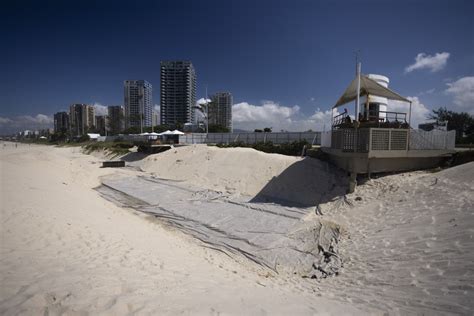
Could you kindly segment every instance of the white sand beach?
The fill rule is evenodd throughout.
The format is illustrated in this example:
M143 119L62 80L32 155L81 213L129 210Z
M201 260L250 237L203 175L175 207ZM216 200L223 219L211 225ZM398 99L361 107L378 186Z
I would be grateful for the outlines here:
M345 195L346 176L324 163L316 160L261 153L250 149L223 149L200 146L181 147L129 163L129 167L117 169L100 168L101 155L84 155L79 149L7 144L0 151L1 192L0 314L280 314L284 315L317 314L471 314L474 310L474 199L474 162L435 173L415 172L372 179L359 186L353 194ZM315 223L331 223L325 226L340 232L334 249L341 261L334 276L313 279L296 268L294 262L285 269L269 269L230 250L237 249L251 252L248 256L268 262L275 259L284 266L286 251L262 253L259 248L268 244L287 247L308 254L304 257L292 256L304 264L320 257L317 246L327 247L320 239L304 234L293 238L296 229L314 227ZM229 204L240 212L243 208L254 212L254 225L259 226L258 219L265 220L267 230L284 229L282 238L268 237L251 237L237 225L251 225L244 219L237 221L228 214L218 217L218 210L230 210ZM127 206L95 190L103 182L140 200ZM163 192L171 192L182 197L165 200ZM146 190L136 190L135 182L140 186L147 180ZM250 242L252 247L230 242ZM174 191L167 191L166 186L174 186ZM303 236L300 245L294 242Z
M296 284L289 284L250 264L240 264L223 254L201 246L197 241L188 236L128 209L123 209L104 199L93 188L100 184L98 177L111 174L130 175L136 173L133 169L100 169L100 159L80 153L79 148L58 148L20 144L17 149L11 145L3 148L0 154L1 172L1 242L0 265L0 313L4 315L29 314L69 315L82 314L106 314L113 315L136 314L352 314L363 313L349 304L332 301L306 291Z

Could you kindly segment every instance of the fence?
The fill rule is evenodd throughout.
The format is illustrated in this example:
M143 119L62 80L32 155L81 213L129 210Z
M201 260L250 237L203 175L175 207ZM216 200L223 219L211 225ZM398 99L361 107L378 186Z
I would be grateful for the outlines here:
M421 150L430 150L434 149L443 150L454 150L455 146L455 138L456 134L454 130L450 131L433 130L429 131L417 130L410 130L410 149Z
M379 128L368 128L352 129L347 128L343 129L332 130L331 136L330 147L335 149L339 149L346 152L359 152L363 153L373 151L418 150L453 150L455 146L455 131L443 131L435 130L427 132L428 131L401 129ZM325 135L323 143L328 144L327 138ZM410 142L407 141L409 136Z
M296 141L302 141L304 140L313 145L321 145L321 132L293 132L267 133L261 132L263 133L211 133L207 134L203 133L195 133L180 135L179 142L183 144L227 144L235 142L242 142L246 144L253 144L261 142L265 143L270 141L274 144L279 144L290 143Z
M336 149L340 149L347 152L369 152L369 137L370 129L338 129L332 131L331 136L331 147ZM357 137L355 136L357 132Z
M102 142L109 142L117 140L130 141L144 141L148 140L148 136L144 135L136 135L130 134L132 135L120 135L106 136L102 136L98 137L97 141Z

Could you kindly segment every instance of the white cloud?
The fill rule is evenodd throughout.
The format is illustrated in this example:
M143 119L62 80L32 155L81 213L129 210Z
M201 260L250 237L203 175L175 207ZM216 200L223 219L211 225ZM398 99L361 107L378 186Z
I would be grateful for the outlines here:
M54 121L52 116L42 114L38 114L34 116L27 115L10 118L0 117L0 134L7 134L14 133L28 129L31 130L39 130L43 129L52 128Z
M428 121L428 116L431 111L420 101L418 97L407 97L412 103L412 110L411 115L412 113L411 125L413 128L417 128L419 124ZM395 112L400 112L407 113L407 122L409 118L409 104L401 101L389 100L388 103L388 111Z
M291 131L305 131L311 129L315 131L318 130L329 129L331 122L331 110L323 111L318 108L312 115L308 117L302 114L298 105L290 106L284 106L272 101L263 101L261 105L254 105L244 102L233 105L233 122L234 128L247 130L262 129L265 127L271 127L273 131L278 131L282 130Z
M108 113L108 111L107 106L105 106L99 103L95 102L93 106L94 106L95 110L95 114L96 116L107 115Z
M7 124L12 122L12 120L8 118L0 117L0 126L4 125L2 124Z
M418 95L420 96L424 95L428 95L433 94L436 90L437 89L433 88L425 91L420 92Z
M470 112L474 111L474 75L469 77L464 77L456 81L451 83L447 83L448 87L445 91L448 94L452 95L454 99L453 102L458 106L466 108L469 108Z
M296 105L292 107L280 106L279 104L268 101L264 101L263 105L259 106L252 105L246 102L244 102L233 105L233 121L236 122L272 122L286 120L291 120L292 116L299 112L300 108Z
M436 72L442 69L446 66L448 58L450 57L450 53L446 52L441 53L437 53L433 56L423 53L419 53L415 58L415 63L406 67L405 69L405 73L411 72L415 70L424 69L430 69L431 72Z
M205 104L210 102L213 100L206 98L208 99L204 98L200 98L200 99L196 101L196 106L205 105Z

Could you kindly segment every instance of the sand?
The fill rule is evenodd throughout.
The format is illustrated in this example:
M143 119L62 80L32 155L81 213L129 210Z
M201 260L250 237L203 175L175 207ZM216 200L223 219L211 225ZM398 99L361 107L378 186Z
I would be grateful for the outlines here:
M278 200L279 204L305 206L314 206L344 194L347 187L347 180L343 172L332 167L328 163L309 158L294 157L277 154L268 154L249 148L220 148L203 145L194 145L172 149L158 155L151 155L138 164L142 170L160 178L184 181L194 186L243 195L251 197L257 202Z
M130 162L126 169L99 169L101 157L84 155L78 149L20 145L3 147L0 152L1 188L0 314L270 314L473 314L474 308L474 162L434 173L414 172L383 177L360 184L353 194L344 195L345 178L342 173L316 160L265 154L249 149L223 149L194 146L184 147ZM287 212L299 212L298 220L311 225L323 221L337 224L341 232L337 252L343 263L337 276L314 280L275 272L249 260L238 260L220 251L214 250L185 230L132 208L119 207L115 202L103 198L96 189L104 181L143 178L155 179L161 185L175 181L181 191L188 188L194 196L193 204L233 199ZM151 201L154 207L170 201L161 200L159 190ZM196 207L195 212L206 212L206 207Z
M337 299L343 299L369 307L373 307L402 314L472 314L474 310L474 232L474 163L469 163L435 173L423 172L412 172L375 179L357 187L356 192L321 207L324 217L338 223L345 228L346 238L341 238L340 254L346 264L339 277L330 279L326 284L328 291L335 290ZM345 291L339 291L342 286Z
M358 186L355 193L346 195L341 188L342 183L331 179L328 173L340 178L344 176L320 162L312 160L260 153L250 149L223 149L194 146L169 151L165 155L148 157L142 166L143 170L168 179L184 180L186 174L194 174L185 182L205 188L248 194L250 202L266 191L267 200L284 205L294 205L287 201L299 202L306 206L306 221L311 223L325 220L338 224L342 232L338 249L343 265L338 276L321 281L323 296L331 297L342 302L349 302L360 308L372 308L382 312L438 314L472 314L474 305L471 299L474 295L474 197L474 162L434 173L424 171L407 173L370 180ZM239 172L243 179L252 179L252 187L239 183ZM310 204L317 205L316 212L307 212ZM302 196L312 196L312 200L303 200ZM229 165L239 166L233 172ZM307 190L304 194L298 195L302 188ZM227 181L225 188L218 184ZM179 167L182 174L173 171Z
M135 176L138 172L132 168L120 169L99 169L100 159L80 153L78 149L20 145L16 148L9 144L0 149L1 179L0 314L23 314L200 314L362 314L366 309L360 310L348 304L321 297L319 286L303 287L298 283L287 282L251 264L238 263L224 254L204 247L199 242L144 215L129 209L123 209L104 199L93 189L100 184L100 177L108 175Z

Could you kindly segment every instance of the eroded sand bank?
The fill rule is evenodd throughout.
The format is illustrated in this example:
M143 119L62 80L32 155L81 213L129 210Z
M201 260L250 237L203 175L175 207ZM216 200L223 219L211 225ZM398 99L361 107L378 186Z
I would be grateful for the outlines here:
M323 298L295 283L287 283L254 266L239 264L222 253L202 247L194 240L181 233L163 226L158 222L128 209L123 209L102 198L93 188L100 184L98 177L117 173L123 176L136 174L135 170L99 169L99 159L80 153L77 149L19 145L18 148L6 146L0 153L1 179L0 314L7 314L130 314L134 313L143 314L272 314L359 313L352 305Z
M401 174L368 181L351 194L344 195L345 178L325 164L312 160L265 154L246 149L222 149L194 146L180 148L129 163L134 168L100 169L98 158L84 155L73 149L21 145L17 148L6 148L1 152L2 174L2 243L0 262L1 292L0 313L77 312L126 314L135 312L169 314L183 313L280 314L310 314L327 312L332 314L383 313L408 314L473 314L474 257L474 162L436 173L418 172ZM180 186L198 189L193 202L197 205L203 197L209 200L216 195L244 199L264 206L270 204L300 213L298 219L311 223L323 220L339 224L342 235L338 246L343 265L339 275L319 281L275 274L272 270L244 260L237 262L221 252L203 247L203 243L143 213L118 207L92 190L100 185L100 180L138 177L179 180ZM158 195L152 204L161 204Z

